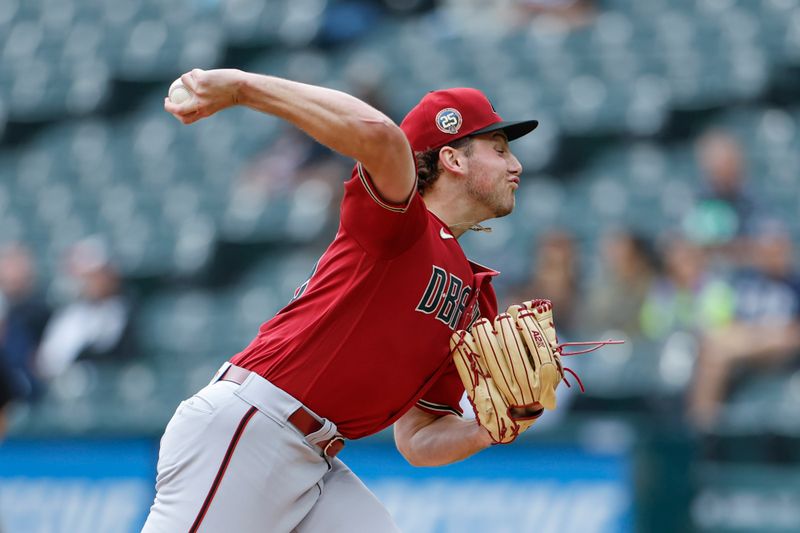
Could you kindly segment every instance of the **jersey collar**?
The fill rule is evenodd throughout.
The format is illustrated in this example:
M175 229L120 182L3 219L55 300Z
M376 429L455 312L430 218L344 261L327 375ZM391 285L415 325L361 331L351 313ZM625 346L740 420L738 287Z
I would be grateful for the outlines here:
M480 264L471 260L467 258L468 263L474 275L475 274L483 274L492 277L499 275L500 272ZM429 209L428 212L441 226L443 228L447 231L450 232L449 228L444 221L443 221L431 211ZM461 247L457 240L456 241L459 245Z

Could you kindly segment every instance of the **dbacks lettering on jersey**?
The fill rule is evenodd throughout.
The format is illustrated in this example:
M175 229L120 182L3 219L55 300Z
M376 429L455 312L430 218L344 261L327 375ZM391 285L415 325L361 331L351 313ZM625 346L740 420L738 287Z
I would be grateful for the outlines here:
M415 311L427 314L435 314L435 318L448 326L451 330L455 330L460 321L472 290L470 286L465 284L458 276L449 273L442 268L434 265L430 279ZM475 305L470 325L478 318L479 310Z

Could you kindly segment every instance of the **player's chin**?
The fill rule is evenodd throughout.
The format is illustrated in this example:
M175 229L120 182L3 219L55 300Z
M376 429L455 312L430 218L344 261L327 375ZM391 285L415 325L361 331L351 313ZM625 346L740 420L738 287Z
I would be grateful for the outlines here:
M512 213L515 206L515 200L513 196L512 196L510 201L503 204L497 207L495 211L495 218L498 218L506 216Z

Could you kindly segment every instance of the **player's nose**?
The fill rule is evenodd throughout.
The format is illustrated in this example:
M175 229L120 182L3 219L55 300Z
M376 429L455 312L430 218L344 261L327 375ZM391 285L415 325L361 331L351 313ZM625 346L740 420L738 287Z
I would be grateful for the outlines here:
M521 175L523 167L520 162L517 158L513 153L509 152L510 158L508 169L510 173L518 176Z

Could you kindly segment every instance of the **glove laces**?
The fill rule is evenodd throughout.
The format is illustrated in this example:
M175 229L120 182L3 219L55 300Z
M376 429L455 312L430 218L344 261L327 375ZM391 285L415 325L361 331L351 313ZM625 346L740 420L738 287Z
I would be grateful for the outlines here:
M558 344L556 350L561 357L580 355L595 351L606 345L623 344L624 340L616 340L611 339L604 341L583 341L567 342ZM582 393L585 393L585 388L580 378L575 371L562 365L562 376L567 387L571 388L572 386L564 374L565 371L572 375L577 382ZM564 352L563 348L572 346L592 346L591 348L568 352Z

